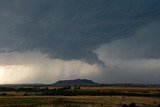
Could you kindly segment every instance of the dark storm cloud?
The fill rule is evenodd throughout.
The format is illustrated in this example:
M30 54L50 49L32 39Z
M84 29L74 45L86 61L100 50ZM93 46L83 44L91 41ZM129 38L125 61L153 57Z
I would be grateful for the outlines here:
M151 23L141 29L138 30L133 37L123 39L119 40L113 41L104 45L101 45L101 47L95 51L97 54L100 60L102 60L107 66L107 68L103 70L106 71L101 78L104 78L103 81L105 80L109 82L113 82L118 83L116 82L122 83L126 82L135 83L157 83L157 85L160 81L159 77L160 75L160 55L159 57L160 51L160 46L159 48L160 38L159 36L160 32L160 22L154 22L156 23Z
M18 52L26 51L39 50L43 52L48 53L50 57L54 57L68 60L73 59L86 59L90 63L94 63L99 61L97 55L94 53L92 51L102 44L108 43L114 40L132 36L137 29L139 29L149 23L155 21L160 21L160 0L99 0L101 1L95 0L34 0L30 1L26 0L0 0L0 46L1 52L6 51L20 51Z

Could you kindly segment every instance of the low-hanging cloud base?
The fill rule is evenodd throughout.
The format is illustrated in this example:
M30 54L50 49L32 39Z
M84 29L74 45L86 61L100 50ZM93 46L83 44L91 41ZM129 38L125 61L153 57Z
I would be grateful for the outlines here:
M0 56L1 61L0 62L1 65L0 70L0 84L4 84L23 83L52 83L57 81L61 79L66 79L85 78L96 79L98 75L99 75L101 71L101 67L95 64L90 64L80 60L74 60L66 61L59 59L51 59L45 54L40 53L42 52L33 51L31 52L19 53L15 52L9 53L1 53Z

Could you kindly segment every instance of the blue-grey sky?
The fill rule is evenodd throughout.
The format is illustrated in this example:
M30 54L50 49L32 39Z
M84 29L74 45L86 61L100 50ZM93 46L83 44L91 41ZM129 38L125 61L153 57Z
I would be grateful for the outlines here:
M31 83L35 82L50 83L60 79L86 78L95 80L95 81L107 83L131 82L136 83L159 83L160 69L160 51L159 47L160 43L160 0L31 0L0 0L0 59L1 57L0 66L0 76L4 78L0 83ZM18 79L16 77L22 73L23 71L25 75ZM11 74L15 74L10 81L5 78L11 78ZM21 69L18 73L17 69Z

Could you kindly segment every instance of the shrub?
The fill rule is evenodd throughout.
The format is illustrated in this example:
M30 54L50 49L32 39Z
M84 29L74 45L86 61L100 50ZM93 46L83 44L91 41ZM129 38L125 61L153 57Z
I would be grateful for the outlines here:
M0 93L0 96L7 96L7 93Z
M24 92L24 96L28 96L28 95L27 91L25 94Z
M130 102L129 107L136 107L136 104L135 103L131 103Z
M127 104L123 104L122 107L128 107L128 105Z

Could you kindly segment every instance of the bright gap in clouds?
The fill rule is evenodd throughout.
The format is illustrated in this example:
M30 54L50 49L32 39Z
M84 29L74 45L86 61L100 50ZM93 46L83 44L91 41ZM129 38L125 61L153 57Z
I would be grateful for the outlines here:
M26 76L26 72L23 72L25 67L22 65L4 65L6 66L1 66L0 69L0 73L1 71L0 76L1 80L0 78L0 84L5 84L16 83L21 80L25 78L24 76Z
M6 67L0 66L0 77L1 79L6 69L4 68Z

